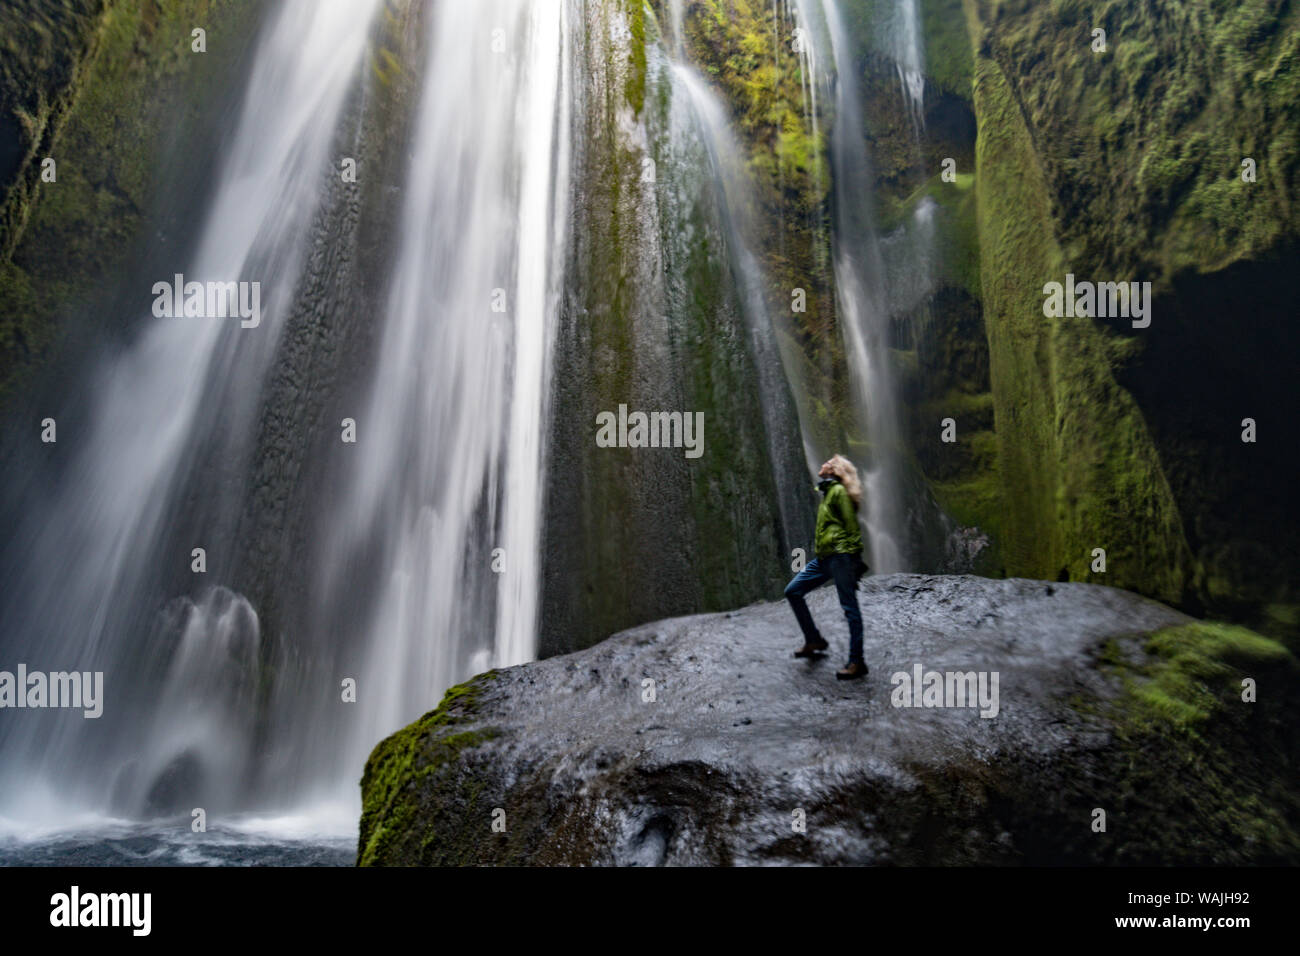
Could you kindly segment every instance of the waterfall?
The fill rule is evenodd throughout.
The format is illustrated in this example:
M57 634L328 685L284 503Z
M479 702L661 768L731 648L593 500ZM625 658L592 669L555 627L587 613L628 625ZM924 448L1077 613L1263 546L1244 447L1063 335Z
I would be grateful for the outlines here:
M26 490L30 515L5 548L7 654L36 668L103 670L110 704L102 721L12 721L0 725L7 760L22 759L24 772L4 775L0 815L25 820L57 790L59 820L76 808L148 816L174 814L195 793L208 811L337 803L349 825L356 821L355 777L375 742L421 714L449 684L490 667L519 663L534 657L550 354L561 283L568 195L570 73L569 0L489 0L428 6L422 80L383 300L374 304L373 346L361 395L338 395L339 415L355 422L356 441L330 444L325 501L296 502L312 535L304 568L275 568L279 590L304 589L304 615L285 614L272 636L247 597L226 586L231 571L212 555L214 588L155 568L172 561L189 572L189 542L178 546L178 527L201 529L206 544L239 528L259 421L282 334L314 234L313 221L336 165L336 132L363 62L375 0L294 0L266 27L187 278L263 280L265 317L256 329L217 319L149 318L134 343L102 364L88 385L97 408L75 465L57 488ZM340 700L343 680L356 682L356 705Z
M801 32L797 51L800 59L804 117L816 139L820 125L818 44L829 40L831 89L835 116L831 131L832 225L831 251L836 293L855 399L869 447L863 475L867 496L864 518L872 567L878 571L908 570L911 562L898 393L891 357L891 316L896 302L918 294L931 274L933 203L922 203L905 242L890 242L891 250L906 245L906 254L885 259L872 211L873 185L849 39L834 0L821 0L818 5L796 5L792 20ZM761 280L750 250L753 238L746 173L724 110L711 88L686 60L682 40L684 9L682 0L671 0L668 7L676 79L690 98L707 141L711 161L726 198L728 227L739 283L761 324L770 329L770 319L761 310ZM898 68L906 104L919 137L924 87L919 14L915 0L901 0L890 11L882 32ZM809 464L817 465L805 428L804 441ZM773 391L770 382L762 383L765 395Z
M882 239L882 256L890 277L888 309L891 315L912 315L914 339L924 341L930 319L928 304L938 278L936 248L939 206L932 196L926 195L917 202L910 217Z
M903 314L916 311L917 316L914 340L922 340L929 330L931 319L929 301L937 276L936 250L937 202L927 195L914 209L911 221L902 228L908 233L904 244L906 257L898 270L907 277L901 294L895 294L891 307L891 314ZM923 35L919 23L918 0L900 0L898 29L893 32L895 61L898 65L904 97L913 120L913 153L918 166L923 163L922 138L924 134L924 66Z
M490 667L522 663L535 655L546 409L552 344L561 285L567 206L570 83L569 7L565 0L477 0L473 3L441 3L432 8L421 94L388 298L377 317L382 334L368 392L355 418L361 434L343 473L333 520L324 529L326 562L315 582L314 602L323 612L316 626L337 636L329 645L352 648L353 677L373 701L348 728L338 769L360 767L374 742L423 713L447 686ZM361 617L345 614L359 580L373 596Z
M799 37L799 42L796 49L800 59L801 91L804 121L811 133L812 142L820 142L820 115L817 97L817 79L820 72L816 52L817 47L813 39L812 27L801 6L796 6L793 12ZM818 188L822 185L822 166L818 163L815 167Z
M258 617L245 599L223 587L173 599L172 582L191 571L191 546L213 540L176 542L177 526L233 525L245 488L226 471L247 454L259 411L258 400L303 268L325 176L334 175L333 139L365 50L368 22L378 0L287 0L264 29L234 128L223 146L211 200L183 276L198 282L260 282L262 318L255 328L229 318L141 316L133 341L102 359L80 384L94 400L84 422L68 422L51 450L72 449L55 482L33 481L14 490L15 527L3 545L5 661L51 671L102 671L107 702L99 720L46 712L7 711L0 727L6 772L0 782L0 816L65 820L79 810L105 810L107 802L128 812L162 811L177 788L201 779L207 807L237 806L251 777L254 757L253 694L262 679Z
M750 346L759 377L758 388L768 449L778 493L784 540L791 546L807 545L800 530L808 525L801 514L807 510L808 484L804 469L812 462L801 462L789 452L800 447L799 414L790 392L791 378L783 362L767 301L767 279L753 252L758 233L756 203L743 152L737 142L721 100L684 56L682 0L669 0L673 89L685 94L696 119L698 133L703 140L718 193L718 203L735 280L741 296L741 306L750 334Z
M187 253L158 279L261 284L261 321L139 314L127 341L92 350L70 403L85 414L60 414L59 442L32 453L8 487L4 511L14 530L0 546L4 666L104 673L104 717L9 711L0 723L0 820L61 825L83 813L169 821L199 805L216 816L322 811L355 825L357 776L375 742L426 712L449 684L536 656L557 330L589 320L581 309L568 309L579 197L595 172L580 114L595 82L574 65L591 47L590 24L624 13L576 0L434 1L414 8L415 62L371 79L381 0L284 0L264 24ZM683 55L681 2L672 1L673 47L648 51L652 109L639 119L620 103L615 140L662 146L664 183L651 190L631 257L674 265L648 269L633 304L645 395L710 399L712 368L683 373L678 357L699 323L718 332L719 371L735 394L750 478L772 468L781 528L766 515L733 518L763 546L806 544L811 512L799 422L770 304L757 191L722 99ZM879 251L861 203L868 197L860 121L848 82L837 86L835 276L870 441L868 522L876 568L903 566L894 535L887 347L878 308ZM404 109L386 156L398 169L367 192L340 185L339 158L363 155L368 106L393 76L412 87L384 102ZM644 464L654 495L674 481L675 521L694 504L688 463ZM803 49L805 114L818 127L817 55ZM697 257L712 304L692 313L698 290L672 272ZM352 300L333 294L353 279L366 289ZM388 236L374 251L351 245L381 231ZM387 208L376 228L370 203L380 193ZM304 354L356 349L346 360ZM299 443L292 454L276 445L286 434Z
M821 0L821 13L829 39L836 78L834 85L835 117L831 135L833 210L832 246L837 299L856 403L862 411L869 445L869 457L864 477L866 506L865 521L868 534L871 567L878 573L905 570L911 565L908 544L897 388L890 352L891 333L886 274L872 210L873 183L868 161L867 144L848 39L834 0Z
M891 54L895 63L903 96L913 122L914 131L924 128L924 55L918 5L919 0L897 0L897 5L893 11L887 29Z
M891 315L900 315L919 310L918 338L924 335L929 318L926 303L936 277L935 249L937 204L931 196L927 196L915 205L911 218L886 240L886 263L891 281L889 306ZM886 43L899 77L904 105L912 121L912 153L914 163L919 167L923 163L924 107L924 63L923 36L919 21L918 0L898 0L883 22Z

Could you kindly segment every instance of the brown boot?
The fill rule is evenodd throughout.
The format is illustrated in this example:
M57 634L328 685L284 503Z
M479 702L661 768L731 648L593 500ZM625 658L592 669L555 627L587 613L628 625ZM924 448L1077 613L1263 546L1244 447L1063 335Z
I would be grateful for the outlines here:
M851 661L847 666L841 669L836 672L836 678L845 680L861 678L866 676L868 672L868 668L863 661Z
M793 653L796 658L813 658L822 656L828 647L828 643L823 638L819 637L813 640L808 640L803 647Z

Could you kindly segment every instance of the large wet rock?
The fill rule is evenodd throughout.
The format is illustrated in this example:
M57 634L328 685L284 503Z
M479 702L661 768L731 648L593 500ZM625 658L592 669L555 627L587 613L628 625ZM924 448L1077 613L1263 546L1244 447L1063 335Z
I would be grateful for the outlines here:
M1285 717L1288 699L1295 700L1298 662L1281 645L1241 628L1201 622L1131 593L1088 584L891 574L864 580L860 592L870 673L866 681L845 683L833 671L844 661L847 631L832 588L810 597L833 652L818 663L792 659L798 630L784 601L644 625L609 638L592 649L483 675L449 692L440 708L380 744L368 760L358 861L365 864L661 864L894 863L894 864L1300 862L1296 796L1288 791L1298 749ZM892 675L922 671L986 674L984 714L997 674L996 716L982 716L980 706L894 706L913 699ZM1243 701L1243 678L1255 681L1257 701Z

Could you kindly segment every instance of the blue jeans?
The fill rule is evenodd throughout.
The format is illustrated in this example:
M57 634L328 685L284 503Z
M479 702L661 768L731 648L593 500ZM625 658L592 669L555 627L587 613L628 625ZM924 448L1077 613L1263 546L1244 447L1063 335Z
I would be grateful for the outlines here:
M792 608L807 641L819 640L820 636L803 596L831 580L835 582L841 606L848 623L850 635L849 660L862 662L863 658L863 625L856 594L857 581L865 569L858 554L841 553L816 558L806 565L787 586L784 593Z

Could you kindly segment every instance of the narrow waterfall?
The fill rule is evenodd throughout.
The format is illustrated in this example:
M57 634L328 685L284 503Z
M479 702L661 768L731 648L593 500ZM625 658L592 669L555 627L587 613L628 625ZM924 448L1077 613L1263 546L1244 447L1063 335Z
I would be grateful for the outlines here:
M924 114L925 68L919 10L919 0L896 0L897 6L892 10L887 29L890 51L894 59L902 93L906 103L915 129L919 131L924 128Z
M177 542L174 532L201 510L211 523L231 522L243 486L221 478L225 467L245 454L258 409L257 399L303 267L323 176L330 174L334 133L364 53L368 19L378 0L289 0L266 27L192 260L183 267L186 282L260 282L261 321L253 328L226 317L143 317L135 341L94 369L86 389L96 397L74 456L56 485L23 489L19 523L4 543L4 613L11 657L37 668L101 671L113 703L99 720L37 721L29 714L11 714L0 726L9 771L4 776L0 815L31 819L115 806L149 813L177 775L193 772L200 753L211 806L238 805L253 768L253 696L259 681L259 618L243 597L224 588L172 601L167 582L190 571L191 547L209 540Z
M812 461L800 461L790 450L801 448L798 411L790 393L792 377L782 360L768 303L768 281L754 253L759 228L752 187L741 150L719 97L685 57L682 0L669 0L671 64L673 88L685 94L696 117L698 130L708 154L733 271L742 300L741 305L750 334L750 344L759 377L758 387L769 454L778 491L784 540L792 546L808 546L800 531L807 526L808 484L806 470Z
M938 264L935 260L938 204L928 195L915 204L911 217L884 239L884 255L889 277L889 308L891 316L913 315L913 336L917 341L925 336L931 318L927 304L936 280ZM925 130L924 106L924 38L920 24L917 0L898 0L882 20L885 46L894 61L904 105L912 122L912 160L918 166L922 165Z
M821 12L829 40L836 79L834 85L835 106L831 142L833 195L832 238L837 300L858 409L862 410L869 450L865 479L866 493L865 523L868 531L871 567L879 573L910 569L905 498L897 386L890 353L891 333L886 274L872 208L872 181L861 107L847 37L835 0L821 0Z

